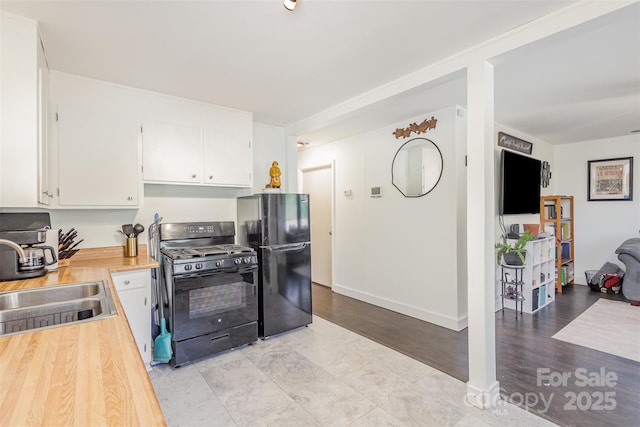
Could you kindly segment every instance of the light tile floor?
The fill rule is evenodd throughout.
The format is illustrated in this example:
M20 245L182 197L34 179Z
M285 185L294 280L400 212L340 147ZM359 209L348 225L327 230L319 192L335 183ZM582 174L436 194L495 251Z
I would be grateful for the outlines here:
M167 365L156 365L149 374L169 426L367 426L453 426L458 427L513 426L533 427L555 425L535 415L502 401L495 409L483 411L464 403L466 384L426 365L318 317L314 316L312 325L227 352L175 369Z

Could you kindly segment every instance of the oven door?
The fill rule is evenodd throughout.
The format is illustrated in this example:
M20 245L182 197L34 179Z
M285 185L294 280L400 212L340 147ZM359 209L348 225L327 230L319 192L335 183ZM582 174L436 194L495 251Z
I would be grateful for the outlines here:
M172 322L173 326L172 335L173 341L179 341L224 330L258 320L257 271L257 266L250 270L241 272L218 272L207 275L187 276L173 276Z

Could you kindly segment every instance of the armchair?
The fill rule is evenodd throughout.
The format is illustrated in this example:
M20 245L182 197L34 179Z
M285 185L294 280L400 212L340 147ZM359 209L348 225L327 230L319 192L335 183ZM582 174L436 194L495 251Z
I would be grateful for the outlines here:
M615 251L618 255L618 259L626 265L626 271L622 288L622 292L625 297L630 300L632 305L636 306L640 306L640 238L630 238L622 243Z

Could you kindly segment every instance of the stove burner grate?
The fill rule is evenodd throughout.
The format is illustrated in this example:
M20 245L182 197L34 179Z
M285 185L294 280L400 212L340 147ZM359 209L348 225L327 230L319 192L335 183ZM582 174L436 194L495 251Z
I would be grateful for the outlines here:
M219 245L172 248L166 248L162 250L165 255L174 260L183 260L195 258L201 258L212 257L219 258L235 256L241 254L252 253L255 251L250 248L233 244L221 244Z

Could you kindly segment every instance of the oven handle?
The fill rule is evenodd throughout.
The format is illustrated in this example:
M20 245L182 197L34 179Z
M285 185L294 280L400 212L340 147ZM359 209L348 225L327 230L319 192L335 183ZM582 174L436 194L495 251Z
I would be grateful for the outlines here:
M213 338L211 338L211 342L214 342L223 339L227 339L231 336L229 335L231 334L227 333Z
M197 277L207 277L218 274L235 274L239 273L241 274L250 273L258 271L259 267L256 265L244 268L237 268L226 270L220 270L207 272L183 274L179 274L172 276L178 279L190 278Z

